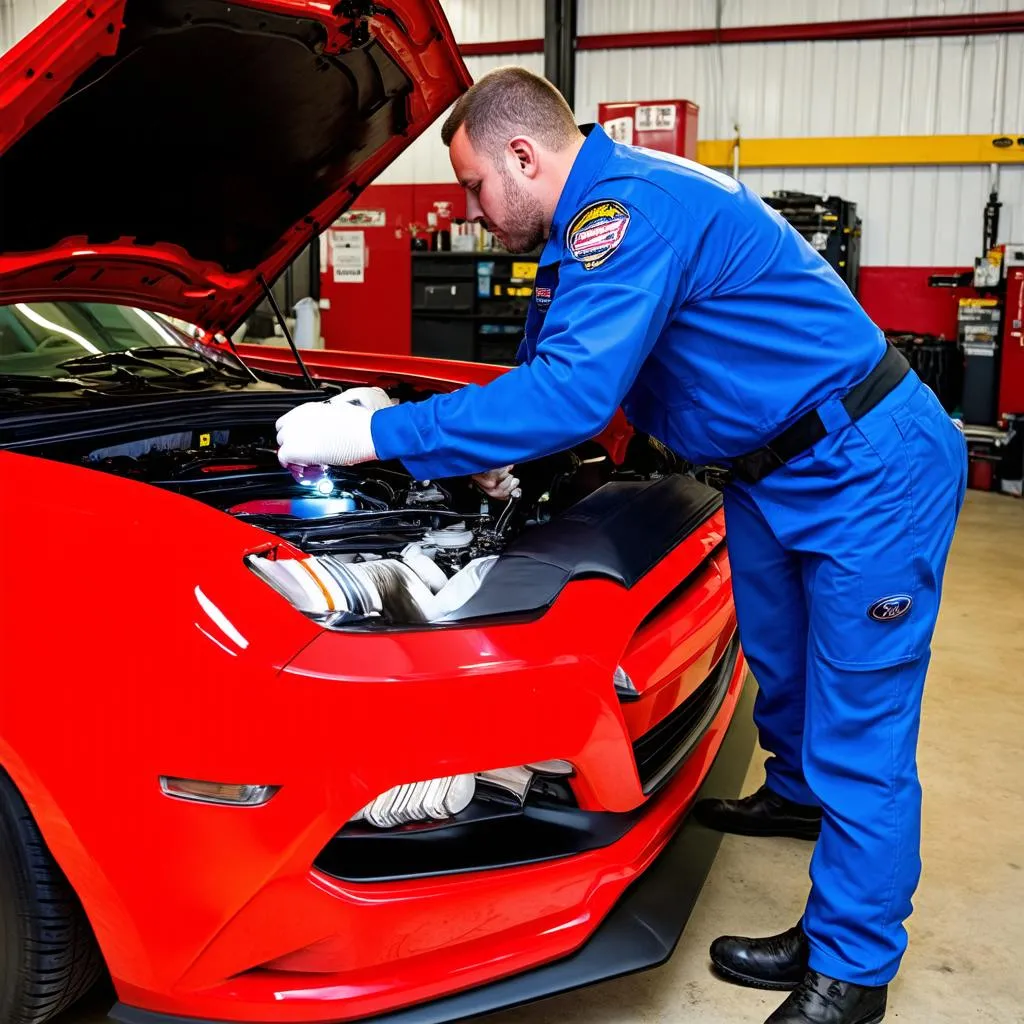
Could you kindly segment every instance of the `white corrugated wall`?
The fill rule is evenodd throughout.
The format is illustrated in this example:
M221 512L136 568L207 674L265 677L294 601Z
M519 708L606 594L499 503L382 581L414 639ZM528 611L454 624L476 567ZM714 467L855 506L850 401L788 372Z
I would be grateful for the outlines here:
M594 119L599 101L612 99L683 98L699 103L701 138L730 138L737 120L744 136L761 138L817 136L989 133L1015 130L1024 125L1024 35L966 37L766 43L711 46L583 51L577 55L576 105L579 116ZM1004 116L997 117L996 105L1006 67Z
M1014 0L723 0L720 11L718 0L579 0L578 32L582 35L626 31L649 31L714 27L720 18L721 27L837 21L892 17L911 17L1004 12L1018 8ZM458 41L465 43L541 38L544 25L544 0L440 0Z
M738 123L741 136L759 138L781 137L1024 133L1024 35L892 40L803 42L580 52L577 65L577 113L581 120L594 120L601 100L687 98L699 104L701 138L731 138ZM990 168L976 166L839 169L744 170L741 178L762 194L781 188L831 192L856 201L864 223L862 261L865 265L970 265L981 248L981 220L991 181ZM1003 239L1024 239L1024 167L1003 167L999 189L1004 206L1000 234ZM796 3L776 3L771 7L798 7Z
M390 166L376 180L376 184L451 182L453 178L447 150L441 141L440 132L445 117L441 117ZM543 54L524 54L504 57L469 57L465 62L471 74L476 78L497 67L509 64L517 64L543 75L544 63Z
M988 168L907 168L809 169L749 170L740 177L761 196L780 189L839 195L856 201L863 221L861 264L871 266L904 266L969 267L982 251L982 215L989 194L990 178ZM1019 167L1003 170L1000 187L1001 211L999 240L1024 240L1024 171Z
M774 24L794 24L899 17L915 17L1004 12L1019 7L1010 0L725 0L721 4L714 0L580 0L578 34L602 34L620 31L656 31L715 27L720 16L720 27L731 27Z
M700 138L731 138L735 123L746 137L1024 133L1024 35L836 41L579 52L577 60L576 111L580 121L594 120L601 100L686 98L700 105ZM743 179L762 195L779 188L834 193L856 201L864 221L862 261L865 265L969 266L981 248L981 221L991 182L989 167L811 168L743 171ZM1020 6L1007 0L624 0L579 0L579 35L643 31L1003 12ZM441 0L460 43L536 38L543 34L543 0ZM450 168L435 128L382 181L450 180ZM1003 167L1000 173L1001 238L1024 239L1024 167ZM474 75L504 63L520 63L540 72L544 64L540 54L467 60Z
M61 0L0 0L0 52L5 51L42 21L60 5Z
M461 43L469 43L542 38L544 33L544 0L440 0L442 6L456 39ZM582 7L588 0L581 0Z

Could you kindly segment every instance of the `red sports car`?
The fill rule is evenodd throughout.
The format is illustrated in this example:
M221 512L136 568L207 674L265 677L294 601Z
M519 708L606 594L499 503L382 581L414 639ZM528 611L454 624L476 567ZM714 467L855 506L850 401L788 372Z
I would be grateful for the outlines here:
M225 341L287 264L469 83L437 0L326 3L303 0L72 0L0 62L0 483L5 551L0 603L4 656L0 701L0 1020L40 1024L108 973L120 999L111 1016L127 1024L191 1021L448 1021L660 963L671 953L718 845L685 815L703 784L724 796L737 791L752 748L719 493L619 417L591 444L519 467L523 497L507 505L489 501L467 480L414 481L396 462L334 471L306 485L278 467L273 422L290 407L354 384L379 384L403 402L493 376L496 367L311 352L307 379L285 349L248 346L238 356ZM198 325L205 342L179 333L169 317Z

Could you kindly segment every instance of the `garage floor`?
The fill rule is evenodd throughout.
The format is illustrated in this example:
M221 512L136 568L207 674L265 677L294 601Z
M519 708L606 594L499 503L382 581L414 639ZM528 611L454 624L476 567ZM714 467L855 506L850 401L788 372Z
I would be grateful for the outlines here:
M951 559L926 698L919 764L925 788L923 878L910 928L911 945L902 974L891 988L889 1020L920 1024L1024 1024L1024 979L1019 953L1024 944L1024 508L1024 502L970 491ZM782 997L727 985L709 975L705 953L713 937L724 932L768 935L797 921L806 893L809 843L727 837L674 959L661 969L491 1017L490 1024L666 1024L691 1020L703 1024L760 1024ZM106 1018L99 1008L70 1014L60 1024L97 1024ZM754 759L748 781L750 790L761 783L760 760Z

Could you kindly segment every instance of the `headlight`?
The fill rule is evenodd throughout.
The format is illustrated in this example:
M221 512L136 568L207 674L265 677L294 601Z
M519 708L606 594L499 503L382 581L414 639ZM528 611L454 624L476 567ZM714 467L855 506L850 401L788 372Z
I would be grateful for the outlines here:
M614 673L613 679L614 687L620 699L624 702L634 701L639 699L640 695L635 685L629 675L621 666L617 666Z
M416 545L410 545L399 558L353 561L331 555L290 557L276 552L246 556L247 565L298 609L327 626L341 626L357 621L383 618L394 624L409 625L439 622L465 603L476 591L498 556L475 559L449 579Z

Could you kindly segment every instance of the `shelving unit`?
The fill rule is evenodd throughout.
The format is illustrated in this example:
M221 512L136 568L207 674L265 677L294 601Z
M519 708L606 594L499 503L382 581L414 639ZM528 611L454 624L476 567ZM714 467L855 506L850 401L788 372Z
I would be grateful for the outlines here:
M414 355L511 365L521 340L532 290L537 254L517 255L501 252L426 252L412 254L412 351Z

